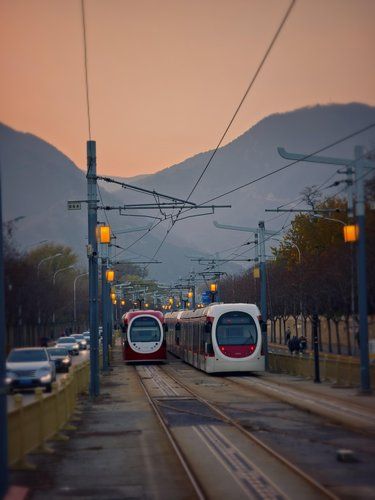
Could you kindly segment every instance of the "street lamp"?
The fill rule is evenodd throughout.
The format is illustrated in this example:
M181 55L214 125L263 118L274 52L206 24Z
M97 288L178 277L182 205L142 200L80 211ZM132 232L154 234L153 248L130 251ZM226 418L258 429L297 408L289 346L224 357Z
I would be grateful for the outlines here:
M110 244L111 240L111 231L110 226L102 225L100 226L98 226L98 239L101 244Z
M215 295L217 292L217 288L218 288L216 283L211 283L210 286L211 297L211 301L214 302L215 300Z
M344 239L345 243L353 243L357 241L358 240L359 230L358 226L353 224L351 225L344 225L343 230Z
M37 265L37 279L39 282L40 268L41 264L47 261L63 255L61 252L60 252L50 256L46 257L42 259L41 259ZM38 292L38 322L39 326L41 322L40 311L40 304L39 289Z
M115 277L115 275L114 270L110 269L107 269L106 272L106 279L108 283L109 281L109 283L114 281Z
M73 287L73 321L74 327L76 324L76 283L78 279L89 274L86 272L75 277Z
M39 261L38 265L37 266L37 276L39 280L40 268L40 267L42 263L55 258L64 255L60 252L50 256L46 257Z
M53 285L55 285L57 273L58 275L59 273L70 269L74 269L74 267L75 266L71 265L64 268L61 268L56 271L55 272L53 276Z
M74 267L75 266L71 265L64 268L61 268L56 271L55 272L53 275L53 288L55 285L57 273L58 275L59 273L67 270L74 269ZM53 328L54 330L55 320L55 311L53 310L52 318ZM54 303L55 305L55 302Z

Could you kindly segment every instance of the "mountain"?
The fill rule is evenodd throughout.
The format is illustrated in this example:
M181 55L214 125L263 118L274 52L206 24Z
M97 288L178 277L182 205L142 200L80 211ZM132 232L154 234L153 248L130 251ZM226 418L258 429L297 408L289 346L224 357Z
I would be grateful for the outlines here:
M67 200L86 200L87 191L85 174L65 155L51 145L31 134L18 132L0 123L0 155L2 183L3 220L6 222L24 216L21 220L14 221L14 239L22 250L26 250L39 242L47 240L68 245L78 254L82 265L86 265L87 223L87 212L84 202L81 210L68 211ZM188 246L176 236L163 251L163 260L169 263L169 272L157 271L153 274L162 280L175 278L177 273L172 271L180 266L179 257L184 251L197 252L195 245ZM145 261L152 254L152 250L158 246L161 236L151 234L139 243L136 248L132 248L125 254L116 248L113 253L116 260L128 259ZM116 212L108 212L111 227L116 230L131 229L145 225L149 220L121 216ZM124 204L122 193L112 194L101 185L100 192L106 205L116 206ZM115 244L128 245L143 233L135 232L119 236ZM188 272L191 264L186 262L182 272ZM104 214L100 211L98 219L104 221Z
M362 104L352 103L344 105L336 104L303 108L286 113L272 115L262 120L231 143L219 149L191 198L193 202L202 203L290 163L279 156L277 150L278 145L284 147L287 151L307 154L318 150L370 124L375 122L375 108ZM218 209L214 215L183 220L174 226L173 234L190 243L193 237L202 251L213 253L243 242L248 234L214 228L213 220L232 225L256 226L259 220L270 220L267 227L278 231L289 217L287 213L283 215L266 213L264 209L272 209L298 198L301 191L307 186L319 185L335 173L339 167L301 162L227 196L213 201L212 203L233 205L231 209ZM173 194L181 198L186 198L210 158L212 150L197 155L180 163L137 181L137 186ZM370 148L375 148L375 127L368 131L322 152L321 155L354 158L354 144L360 144ZM334 193L333 189L325 190L324 194ZM137 196L133 194L131 200L138 200ZM126 179L131 183L133 179Z
M10 220L21 215L26 217L15 223L15 236L23 248L45 239L70 245L85 260L85 246L87 242L87 224L85 207L80 211L67 211L67 200L86 199L86 184L85 173L78 169L68 157L46 142L30 134L15 131L0 124L0 156L2 169L4 220ZM319 149L375 121L375 108L360 104L318 106L272 115L262 120L234 141L219 149L190 200L200 204L289 163L278 156L277 147L282 145L288 151L307 154ZM185 256L218 252L241 243L250 237L247 233L215 229L213 220L233 225L256 226L259 220L273 219L266 223L269 228L280 229L289 215L268 214L263 211L267 208L274 208L297 198L306 186L319 185L335 173L337 167L301 162L211 203L230 204L232 208L217 209L214 214L182 220L175 224L157 256L165 264L150 266L150 274L162 281L170 281L190 270L194 264ZM125 181L150 190L154 190L185 199L213 153L209 150L152 175L140 175ZM115 206L137 202L151 202L152 198L101 182L100 191L104 205ZM125 256L137 260L152 256L167 231L165 222L134 245ZM353 158L353 148L355 143L374 148L374 128L320 154ZM151 219L122 215L111 210L107 215L114 230L146 225ZM117 245L128 246L144 233L118 234ZM195 210L184 215L194 215L201 211ZM132 209L131 214L142 215ZM124 258L124 254L119 254L118 259ZM103 212L98 219L104 220Z

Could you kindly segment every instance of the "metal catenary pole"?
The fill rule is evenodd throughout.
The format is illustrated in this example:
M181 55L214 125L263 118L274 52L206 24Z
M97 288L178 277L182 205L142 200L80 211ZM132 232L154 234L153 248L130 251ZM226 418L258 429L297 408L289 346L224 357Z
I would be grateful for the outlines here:
M99 352L98 329L98 248L96 236L97 218L97 190L96 167L96 142L91 140L87 142L87 179L88 211L88 244L87 251L89 263L89 313L90 335L90 396L94 398L99 395L100 390L99 385Z
M7 421L7 393L5 384L6 372L6 336L5 313L5 300L4 277L3 241L3 233L1 189L1 169L0 171L0 257L0 497L3 498L8 488L9 479L8 470L8 444Z
M103 371L107 371L109 367L108 366L108 337L109 339L108 330L108 318L107 320L108 312L108 307L107 290L108 292L107 283L107 257L102 254L101 271L101 288L102 310L102 325L103 329L102 338L102 349ZM105 249L102 250L105 252Z

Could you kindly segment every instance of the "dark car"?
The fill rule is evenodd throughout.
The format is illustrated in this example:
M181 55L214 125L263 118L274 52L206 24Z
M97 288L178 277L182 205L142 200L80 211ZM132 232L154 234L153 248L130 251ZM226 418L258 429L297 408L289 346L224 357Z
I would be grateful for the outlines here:
M20 389L27 389L40 386L45 388L47 392L51 392L52 384L56 379L56 370L54 362L50 358L49 354L46 348L18 348L12 350L7 358L6 367L6 383L9 390Z
M68 372L70 367L72 363L70 355L68 349L62 348L48 348L48 352L52 361L55 363L56 371L61 372Z

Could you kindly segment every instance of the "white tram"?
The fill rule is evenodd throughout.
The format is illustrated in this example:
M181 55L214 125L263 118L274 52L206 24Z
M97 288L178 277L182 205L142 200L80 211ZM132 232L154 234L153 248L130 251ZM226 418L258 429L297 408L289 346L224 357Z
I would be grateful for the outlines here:
M204 308L191 311L178 311L165 314L165 320L168 327L167 338L167 349L188 363L208 373L221 372L236 372L243 371L260 372L265 370L265 358L262 346L262 338L259 320L260 314L258 307L252 304L239 304L212 304Z

